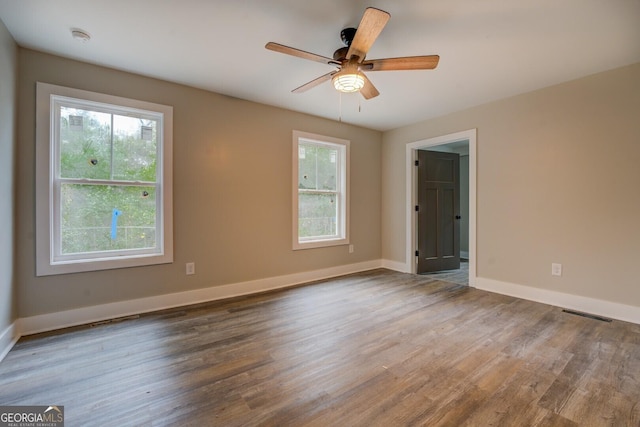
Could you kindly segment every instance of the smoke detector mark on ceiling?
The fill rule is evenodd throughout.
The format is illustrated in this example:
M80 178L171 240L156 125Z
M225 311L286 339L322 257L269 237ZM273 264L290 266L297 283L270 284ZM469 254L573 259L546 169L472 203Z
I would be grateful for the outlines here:
M76 28L72 28L71 30L71 34L74 39L83 43L84 43L88 42L91 38L90 34L83 30Z

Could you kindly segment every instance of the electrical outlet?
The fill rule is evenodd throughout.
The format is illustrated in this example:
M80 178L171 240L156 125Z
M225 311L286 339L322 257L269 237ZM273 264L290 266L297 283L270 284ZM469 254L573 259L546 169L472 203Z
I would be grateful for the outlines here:
M195 273L195 263L193 262L188 262L190 263L186 263L186 275L194 275Z
M556 263L552 263L551 274L554 276L562 276L562 264Z
M353 253L354 251L354 246L355 245L351 244L349 246L349 253Z

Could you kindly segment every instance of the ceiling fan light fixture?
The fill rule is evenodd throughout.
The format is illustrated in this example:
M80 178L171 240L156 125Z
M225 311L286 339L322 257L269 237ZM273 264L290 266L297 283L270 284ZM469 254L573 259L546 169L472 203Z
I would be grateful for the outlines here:
M332 79L333 84L336 90L346 93L351 93L360 91L365 85L365 80L362 74L357 71L359 70L351 70L345 69L335 74Z

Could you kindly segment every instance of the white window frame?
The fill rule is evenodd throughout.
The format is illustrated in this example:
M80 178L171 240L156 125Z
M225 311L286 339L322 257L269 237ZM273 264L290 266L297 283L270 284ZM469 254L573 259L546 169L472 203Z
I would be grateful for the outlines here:
M38 82L36 91L36 276L42 276L161 264L173 262L172 152L173 120L173 108L169 106ZM57 118L56 107L60 102L72 102L76 100L85 105L89 104L105 108L110 112L124 112L129 111L135 114L147 113L156 117L162 130L158 132L158 147L156 193L156 248L152 250L122 250L101 252L99 256L89 253L85 256L61 256L58 249L60 230L59 212L60 206L58 186L59 152L56 131L59 127L53 119Z
M305 132L294 130L293 134L292 167L293 171L292 178L292 246L294 250L336 246L349 244L349 217L350 205L349 188L350 166L350 141L342 139ZM338 156L339 165L338 169L337 188L339 195L337 221L338 237L322 238L311 240L301 240L298 234L299 230L299 215L298 210L299 190L298 186L299 164L299 146L301 142L333 147L337 146L342 154Z

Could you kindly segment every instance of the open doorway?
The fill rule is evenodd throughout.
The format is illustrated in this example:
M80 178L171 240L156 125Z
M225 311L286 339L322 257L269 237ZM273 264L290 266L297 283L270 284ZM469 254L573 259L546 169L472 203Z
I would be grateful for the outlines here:
M461 175L461 179L466 182L462 185L467 189L464 194L466 209L462 210L461 214L466 220L466 224L462 227L465 231L461 233L460 257L468 262L463 266L465 271L450 272L451 279L455 277L455 281L460 281L460 274L468 274L468 286L475 286L476 270L476 153L476 129L470 130L428 139L407 144L406 215L406 258L407 262L406 271L413 273L417 273L417 260L416 252L418 245L418 217L415 207L417 203L418 174L415 165L418 155L418 150L424 150L444 152L457 152L468 158L468 168Z

